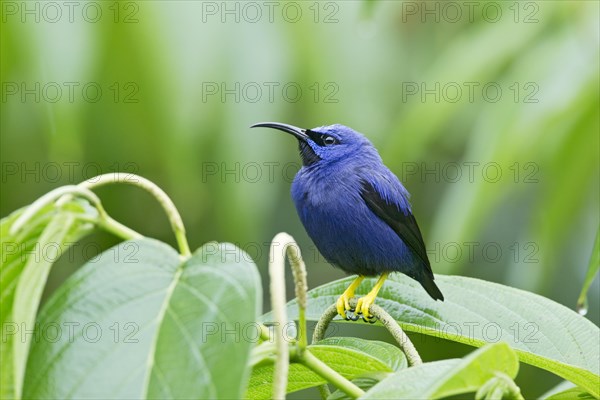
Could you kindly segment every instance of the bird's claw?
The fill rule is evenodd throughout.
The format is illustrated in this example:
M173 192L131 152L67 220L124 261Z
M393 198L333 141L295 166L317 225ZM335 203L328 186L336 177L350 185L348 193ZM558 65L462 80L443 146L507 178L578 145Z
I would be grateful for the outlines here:
M336 304L336 309L338 314L343 318L347 320L356 320L356 319L347 317L346 314L347 311L354 313L355 309L350 305L350 301L354 296L354 292L355 288L360 282L364 278L360 277L351 286L347 288L345 292L337 299Z
M346 320L350 320L351 319L346 316L346 311L349 311L354 312L354 309L352 309L349 303L349 301L350 297L345 293L340 296L336 302L336 306L337 312L340 316Z
M378 318L372 315L368 317L367 318L363 317L363 321L367 323L373 324L376 323L377 319Z
M374 296L370 296L368 295L358 299L357 303L355 308L352 308L349 303L350 297L345 293L340 296L336 302L336 308L339 315L344 319L348 321L356 321L361 318L364 322L374 324L378 319L370 313L369 309L374 300Z
M378 292L383 282L387 276L387 273L384 273L372 291L365 296L358 299L355 309L350 306L350 301L354 296L355 290L364 278L364 276L358 276L355 280L336 301L336 310L339 315L346 320L356 321L360 318L362 318L364 322L375 323L377 318L370 313L370 307L374 302ZM352 315L346 315L349 310Z
M356 321L363 316L359 313L356 313L356 308L351 307L349 303L349 299L343 295L339 297L336 303L336 308L338 313L341 317L347 321Z
M363 297L358 300L356 308L357 312L356 314L360 315L364 322L375 323L377 318L371 314L369 310L371 305L374 301L374 296L368 295Z

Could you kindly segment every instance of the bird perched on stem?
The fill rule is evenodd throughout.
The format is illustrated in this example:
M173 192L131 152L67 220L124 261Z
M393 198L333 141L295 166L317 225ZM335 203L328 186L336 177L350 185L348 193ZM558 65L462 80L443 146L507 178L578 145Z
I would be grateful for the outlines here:
M409 204L409 194L398 179L383 163L376 149L366 137L348 127L339 124L308 129L304 129L282 123L266 122L252 125L252 127L265 127L287 132L297 138L303 165L293 180L291 192L298 214L308 234L327 261L347 272L359 275L336 302L337 312L347 320L346 311L354 312L354 321L361 315L364 321L372 318L369 310L385 280L391 272L401 272L418 281L433 299L443 301L444 297L435 283L422 236ZM359 298L354 311L349 303L364 276L379 276L379 280L366 296Z

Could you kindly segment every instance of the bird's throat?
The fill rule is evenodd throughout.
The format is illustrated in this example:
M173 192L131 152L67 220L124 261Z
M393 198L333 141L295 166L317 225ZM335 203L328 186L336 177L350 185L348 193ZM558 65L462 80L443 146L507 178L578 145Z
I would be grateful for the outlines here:
M302 160L304 166L308 166L316 163L322 159L318 156L307 142L299 139L299 150Z

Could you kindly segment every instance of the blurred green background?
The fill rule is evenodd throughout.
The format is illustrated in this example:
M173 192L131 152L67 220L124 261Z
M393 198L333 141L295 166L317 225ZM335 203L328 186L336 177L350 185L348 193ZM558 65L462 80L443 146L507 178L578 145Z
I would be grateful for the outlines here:
M311 288L344 275L323 262L300 224L289 195L290 182L300 165L295 142L290 137L267 130L249 130L249 124L262 121L280 121L307 128L340 122L366 134L412 194L413 209L428 244L434 272L482 278L542 294L572 308L581 287L600 218L599 3L595 1L455 2L348 1L252 2L152 1L136 2L2 2L1 50L2 106L0 118L2 171L0 213L3 217L59 185L74 184L98 174L119 171L137 173L157 183L172 197L183 217L192 249L209 240L234 242L253 256L266 282L268 243L277 232L286 231L297 239L307 260ZM165 216L152 197L133 187L111 186L97 191L113 217L142 233L176 245ZM51 276L47 295L84 260L117 241L107 234L96 234L65 255ZM546 373L524 365L517 381L528 398L536 396L560 380ZM426 359L460 356L469 348L415 335L416 343ZM600 317L598 278L591 287L589 318L598 325ZM337 334L370 335L364 326L344 326ZM377 330L378 338L388 338L383 330Z

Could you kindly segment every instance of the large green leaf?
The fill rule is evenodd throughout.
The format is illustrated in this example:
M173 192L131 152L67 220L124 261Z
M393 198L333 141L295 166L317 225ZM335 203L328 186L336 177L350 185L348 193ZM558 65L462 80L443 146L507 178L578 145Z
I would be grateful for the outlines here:
M310 351L329 366L348 379L356 378L368 373L379 372L392 372L406 366L406 359L398 348L387 343L356 338L329 338L307 347ZM261 365L254 368L245 398L253 399L268 399L272 397L273 365ZM324 379L301 364L293 363L290 367L288 378L287 393L318 386L327 383Z
M545 400L574 400L572 399L581 400L594 400L595 398L590 394L586 391L580 387L574 387L561 392L557 393L545 398Z
M25 381L25 397L31 398L237 398L242 395L249 371L246 366L252 343L258 340L258 325L254 322L261 308L262 293L257 269L247 255L233 245L210 243L195 252L186 262L168 245L154 240L141 239L122 243L103 253L97 262L87 264L69 279L51 298L40 314L36 331L41 339L32 346Z
M517 357L513 350L505 343L496 343L477 350L460 360L453 359L423 364L412 368L405 369L390 376L377 384L361 398L367 399L436 399L475 391L495 376L499 372L513 378L517 375L519 366Z
M386 282L381 290L376 302L395 318L404 329L476 346L502 341L506 342L515 349L521 361L545 369L573 382L598 396L600 383L598 359L600 355L598 338L600 334L598 327L575 312L551 300L528 292L494 283L466 277L437 275L436 280L445 296L445 302L436 302L429 298L418 283L401 274L394 274ZM318 320L323 311L330 306L352 281L351 277L321 286L310 291L306 319ZM357 290L357 296L364 295L375 284L375 279L366 279ZM288 314L292 319L297 317L297 305L292 300L288 308Z
M92 230L92 224L83 222L78 218L84 216L90 220L96 218L98 212L86 202L79 200L73 200L59 207L52 205L42 208L16 233L11 234L10 229L12 225L23 213L25 208L18 210L0 221L0 242L2 253L0 264L0 322L2 326L2 341L0 345L3 360L0 364L0 398L21 398L24 370L32 336L26 332L33 330L35 318L48 275L53 264L74 242Z

